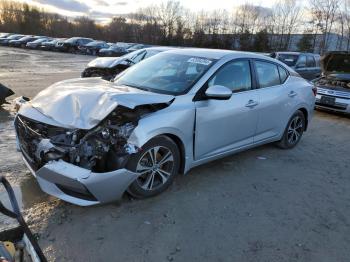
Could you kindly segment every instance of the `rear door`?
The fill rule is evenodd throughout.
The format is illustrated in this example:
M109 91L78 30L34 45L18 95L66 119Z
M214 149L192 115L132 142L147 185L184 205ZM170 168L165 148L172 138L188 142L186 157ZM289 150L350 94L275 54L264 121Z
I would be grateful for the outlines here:
M255 60L254 62L256 75L258 83L258 87L257 91L259 98L259 103L258 122L256 132L254 139L254 144L278 137L285 128L285 120L289 117L290 111L294 108L293 99L297 94L294 90L292 86L288 84L288 78L289 76L288 71L278 64L264 60Z

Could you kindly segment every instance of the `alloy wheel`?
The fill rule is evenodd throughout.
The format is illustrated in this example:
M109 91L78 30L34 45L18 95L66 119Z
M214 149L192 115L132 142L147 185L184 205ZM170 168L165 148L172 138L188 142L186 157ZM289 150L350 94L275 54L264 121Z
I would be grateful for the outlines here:
M143 154L137 164L136 173L140 174L137 180L138 183L142 189L151 191L158 188L167 182L173 171L174 167L174 157L172 152L167 147L161 146L157 146L151 148Z
M303 121L300 116L295 116L290 123L289 127L288 128L288 133L287 135L288 143L292 145L296 144L299 140L303 132L304 127L303 125Z

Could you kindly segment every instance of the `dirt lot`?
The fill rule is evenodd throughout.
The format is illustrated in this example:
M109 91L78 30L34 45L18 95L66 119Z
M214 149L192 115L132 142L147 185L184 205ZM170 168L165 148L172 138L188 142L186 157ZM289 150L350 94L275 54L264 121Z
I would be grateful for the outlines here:
M216 161L194 169L187 176L178 176L173 186L165 193L152 199L137 201L125 196L120 203L84 208L71 205L48 196L41 192L36 182L27 171L15 149L15 138L11 120L10 106L0 112L0 173L8 178L14 185L30 225L38 234L41 245L50 261L303 261L310 262L349 261L350 253L350 117L317 111L308 131L294 150L280 150L271 144ZM0 48L0 82L11 88L19 95L32 96L55 81L79 76L82 68L92 57L5 48Z

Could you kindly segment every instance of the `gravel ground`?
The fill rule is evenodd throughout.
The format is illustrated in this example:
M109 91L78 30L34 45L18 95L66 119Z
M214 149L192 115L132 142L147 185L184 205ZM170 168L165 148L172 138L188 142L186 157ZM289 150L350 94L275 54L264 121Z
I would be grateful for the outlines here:
M172 187L160 196L145 200L133 200L126 196L118 203L84 208L71 205L42 193L15 151L15 139L11 121L11 107L7 105L6 110L0 110L0 172L10 179L20 199L28 222L39 237L39 241L50 261L270 261L318 261L349 261L350 253L350 117L324 112L316 112L313 120L299 145L291 150L281 150L272 145L267 145L241 153L195 168L185 176L178 176ZM0 48L0 82L13 89L17 95L32 96L55 81L79 76L82 68L92 57L5 48Z

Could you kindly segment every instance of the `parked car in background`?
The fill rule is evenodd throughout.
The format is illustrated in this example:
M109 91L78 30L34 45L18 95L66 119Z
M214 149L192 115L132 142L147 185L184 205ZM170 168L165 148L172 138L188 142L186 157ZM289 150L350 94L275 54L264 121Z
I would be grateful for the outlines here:
M8 46L10 41L15 40L17 40L24 37L24 35L19 34L15 34L8 37L5 37L1 39L0 40L0 45L7 46Z
M127 54L128 52L126 48L118 45L116 44L113 45L107 48L103 48L99 50L98 55L98 56L107 57L118 57Z
M88 206L118 200L126 191L137 198L147 198L159 194L168 188L178 173L186 173L193 167L263 144L275 142L282 148L293 148L298 144L312 117L315 100L314 86L281 62L270 58L251 53L192 48L171 50L149 58L120 74L111 82L96 78L67 80L55 84L39 93L32 101L21 106L14 123L20 150L29 169L35 176L42 190L49 194L74 204Z
M339 52L336 51L327 53L323 56L321 60L322 76L314 81L315 85L317 86L316 107L318 108L331 110L345 113L350 114L350 52Z
M27 43L30 42L34 41L38 39L43 38L43 36L25 36L17 40L12 40L9 42L9 46L14 47L18 47L25 48Z
M127 49L128 52L131 52L142 49L152 47L152 45L140 44L135 44L128 48Z
M59 39L55 44L54 50L57 51L64 51L63 45L64 43L67 39Z
M66 52L75 53L79 52L79 47L87 44L95 40L88 38L76 37L72 37L62 42L57 44L56 47L60 51Z
M14 34L12 33L0 33L0 39L9 37L10 36Z
M274 52L270 56L284 63L292 68L297 72L304 78L308 80L312 80L317 78L321 76L320 60L320 56L317 54L308 53L292 52Z
M63 41L66 39L50 39L52 40L42 42L39 47L42 50L50 51L54 51L55 50L55 46L59 41Z
M150 57L162 52L172 49L168 47L156 47L154 48L149 48L138 50L120 57L116 58L113 57L97 58L91 61L84 70L81 75L83 77L102 77L107 80L113 79L116 75L123 71L127 68L138 63L143 60Z
M84 54L90 55L94 55L94 56L98 54L101 49L105 48L109 48L111 46L104 41L93 41L79 47L79 51Z
M47 42L52 40L53 39L46 37L42 37L44 38L40 38L35 40L31 42L28 42L26 45L27 48L34 49L38 49L41 45L42 43Z

